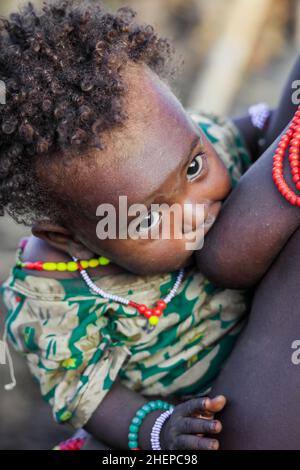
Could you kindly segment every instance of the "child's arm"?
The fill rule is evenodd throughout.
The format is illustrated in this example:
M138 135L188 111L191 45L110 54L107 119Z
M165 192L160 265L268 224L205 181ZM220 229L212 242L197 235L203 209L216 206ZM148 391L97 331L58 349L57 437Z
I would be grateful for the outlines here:
M226 403L224 397L218 397L211 399L202 397L184 402L176 406L174 412L163 427L161 437L162 449L179 450L188 449L193 450L216 449L219 441L208 435L216 435L222 430L221 422L212 419L215 412L221 411ZM147 401L144 397L128 389L120 383L116 382L106 396L84 428L97 439L106 443L113 449L128 449L128 431L132 420L136 413ZM150 439L151 431L156 419L161 415L162 410L149 413L143 421L139 433L139 445L141 449L151 449L151 443ZM193 417L199 413L208 415L210 420ZM196 435L204 433L207 437Z

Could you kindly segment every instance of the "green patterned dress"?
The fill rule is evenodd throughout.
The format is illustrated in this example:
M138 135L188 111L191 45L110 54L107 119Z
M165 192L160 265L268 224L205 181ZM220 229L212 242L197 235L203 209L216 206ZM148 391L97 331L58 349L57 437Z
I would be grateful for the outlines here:
M156 328L149 333L145 328L145 319L131 308L108 301L92 293L81 279L57 280L30 275L15 267L3 287L3 296L8 311L6 321L7 334L14 347L25 356L31 372L39 383L42 396L52 406L54 418L59 422L69 422L76 428L83 427L118 377L125 386L146 396L187 396L202 393L208 390L232 349L247 312L247 296L245 292L216 288L194 267L188 269L177 295L168 305ZM213 115L191 113L192 117L203 130L228 168L234 186L250 163L249 157L239 132L230 121ZM168 293L176 278L176 273L141 277L131 274L107 275L95 282L107 291L126 297L136 302L151 305Z

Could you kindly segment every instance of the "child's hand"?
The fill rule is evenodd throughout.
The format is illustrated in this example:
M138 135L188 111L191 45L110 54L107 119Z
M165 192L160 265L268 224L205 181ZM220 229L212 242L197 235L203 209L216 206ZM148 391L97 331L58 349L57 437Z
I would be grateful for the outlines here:
M220 412L224 407L226 403L226 398L220 395L212 399L205 397L190 400L176 406L172 414L163 427L161 433L161 447L165 450L216 450L220 447L217 439L210 437L203 437L217 434L221 432L222 428L221 422L213 419L216 412Z

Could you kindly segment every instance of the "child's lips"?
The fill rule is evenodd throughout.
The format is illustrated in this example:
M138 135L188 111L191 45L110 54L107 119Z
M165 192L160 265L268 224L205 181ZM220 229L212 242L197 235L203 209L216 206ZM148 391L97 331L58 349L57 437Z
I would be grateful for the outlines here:
M192 230L188 231L190 232L185 233L185 237L189 238L190 239L194 236L199 236L202 232L204 235L207 233L214 223L221 209L222 204L220 201L216 201L218 202L211 203L208 209L207 215L203 222L198 226Z
M218 201L210 204L208 208L207 216L202 223L192 230L184 234L184 237L188 243L195 243L200 245L198 246L194 246L193 251L197 250L201 248L204 242L204 238L213 225L221 209L222 203Z
M204 226L205 236L214 224L218 216L222 206L222 203L218 201L219 202L212 203L210 207L209 208L208 214L206 218L204 224Z
M214 223L217 217L218 216L222 206L222 203L219 201L212 203L210 207L209 208L208 215L205 221L205 224L208 222L212 221L211 225ZM207 220L209 219L209 221Z

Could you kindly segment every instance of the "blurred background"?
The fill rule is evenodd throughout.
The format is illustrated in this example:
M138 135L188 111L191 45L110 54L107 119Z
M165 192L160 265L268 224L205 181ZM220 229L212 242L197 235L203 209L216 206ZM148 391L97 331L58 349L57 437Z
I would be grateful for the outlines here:
M183 63L175 83L175 90L184 105L230 115L246 112L249 105L263 100L275 107L285 79L299 50L300 42L300 0L114 0L104 0L103 3L113 10L120 6L131 5L138 13L138 19L154 25L162 35L172 38ZM57 425L53 422L48 405L42 401L37 386L31 379L24 361L12 351L17 383L16 387L11 393L4 390L3 385L9 381L8 366L0 364L0 449L49 449L60 440L70 435L70 430ZM1 218L0 223L0 282L4 280L14 262L15 252L18 240L29 231L17 225L7 218ZM6 15L25 2L12 0L0 0L0 14ZM4 310L0 304L0 331L3 332Z

